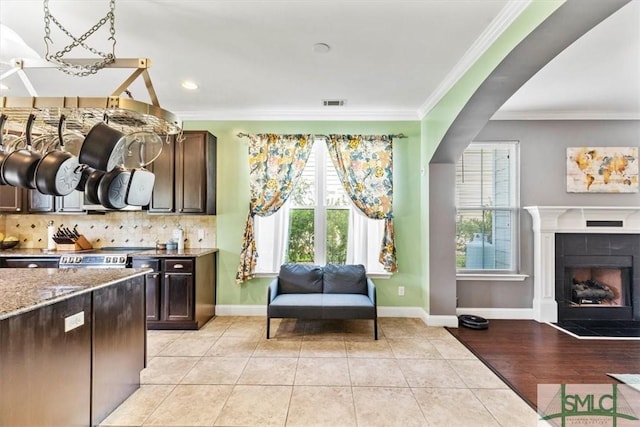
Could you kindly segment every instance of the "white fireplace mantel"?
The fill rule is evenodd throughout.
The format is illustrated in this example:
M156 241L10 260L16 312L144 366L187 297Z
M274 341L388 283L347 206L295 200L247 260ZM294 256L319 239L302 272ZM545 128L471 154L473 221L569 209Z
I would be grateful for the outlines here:
M534 235L534 292L533 305L534 319L540 322L556 322L558 313L557 304L555 298L555 233L597 233L620 234L640 234L640 207L604 207L568 206L530 206L524 208L529 212L533 220L532 226ZM606 221L609 226L604 226L600 223L594 223L594 221Z

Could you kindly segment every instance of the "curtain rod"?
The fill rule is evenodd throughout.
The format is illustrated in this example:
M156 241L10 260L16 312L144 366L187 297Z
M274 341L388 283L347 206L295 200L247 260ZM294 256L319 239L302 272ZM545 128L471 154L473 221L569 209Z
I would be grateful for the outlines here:
M407 136L402 133L398 133L400 134L395 134L387 135L393 139L399 139L408 138ZM237 133L237 137L247 137L251 136L250 134L242 132ZM329 136L322 134L313 134L314 137L318 137L326 139L329 139Z

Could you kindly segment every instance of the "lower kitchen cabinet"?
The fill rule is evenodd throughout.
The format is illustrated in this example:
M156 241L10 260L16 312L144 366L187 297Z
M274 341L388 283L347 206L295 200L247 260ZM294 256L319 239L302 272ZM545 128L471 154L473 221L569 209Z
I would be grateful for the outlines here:
M140 373L145 366L146 350L146 335L144 317L144 292L143 277L137 276L0 320L0 427L45 427L96 426L140 386Z
M154 271L146 275L146 316L148 329L198 329L215 315L215 253L208 253L203 255L194 257L156 258L139 258L134 256L131 267L138 268L152 268Z

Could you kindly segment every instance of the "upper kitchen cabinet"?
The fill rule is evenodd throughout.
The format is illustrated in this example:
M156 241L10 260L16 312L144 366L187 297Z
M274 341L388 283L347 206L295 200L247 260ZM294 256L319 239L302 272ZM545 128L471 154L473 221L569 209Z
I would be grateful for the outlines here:
M67 196L57 196L47 195L40 193L36 190L25 190L27 193L27 211L30 213L81 213L85 212L83 206L83 193L79 191L75 190Z
M22 213L24 204L23 197L23 193L21 188L16 187L8 185L0 185L0 212L7 213Z
M161 154L153 163L150 168L156 175L153 194L149 207L149 213L206 214L216 214L216 137L206 131L185 131L183 141L173 141L170 145L165 145Z

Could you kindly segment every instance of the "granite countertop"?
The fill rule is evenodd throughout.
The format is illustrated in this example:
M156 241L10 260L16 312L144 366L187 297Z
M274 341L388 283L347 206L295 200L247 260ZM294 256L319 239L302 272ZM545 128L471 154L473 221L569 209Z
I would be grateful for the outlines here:
M219 250L216 248L185 248L184 251L170 250L151 250L131 253L130 255L135 258L169 258L192 257L196 257L203 256L208 254L217 252Z
M114 284L125 279L143 275L151 271L151 269L114 268L110 269L79 269L71 268L65 269L45 268L5 268L0 270L0 320L66 299L84 293Z
M20 257L57 258L63 255L74 254L86 254L95 252L99 252L100 248L82 251L55 251L37 248L20 248L18 247L6 250L0 250L0 257ZM179 252L176 250L151 250L141 251L133 249L127 254L131 256L147 258L145 257L196 257L219 251L217 248L185 248L184 251ZM125 249L120 252L127 252Z

